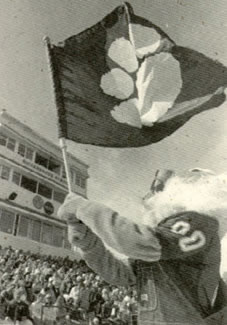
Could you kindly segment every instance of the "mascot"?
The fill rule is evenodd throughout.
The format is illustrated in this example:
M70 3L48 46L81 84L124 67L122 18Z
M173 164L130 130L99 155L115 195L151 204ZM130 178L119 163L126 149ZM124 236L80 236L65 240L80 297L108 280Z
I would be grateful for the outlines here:
M88 200L74 194L68 196L59 211L59 216L67 220L70 243L82 249L84 259L91 268L108 282L112 284L124 286L137 286L138 298L138 325L145 325L221 325L227 324L226 311L227 299L225 285L220 276L221 248L220 242L227 230L227 174L217 175L208 170L194 169L181 174L177 174L170 170L158 171L153 182L149 193L143 198L144 212L136 223L122 216L105 206ZM117 258L105 245L127 256L127 260Z

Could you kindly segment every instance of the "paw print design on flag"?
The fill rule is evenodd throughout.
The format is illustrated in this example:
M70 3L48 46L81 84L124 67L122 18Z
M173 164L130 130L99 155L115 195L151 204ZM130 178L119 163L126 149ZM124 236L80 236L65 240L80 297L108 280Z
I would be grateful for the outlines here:
M130 3L124 3L113 10L94 25L75 35L70 36L58 45L54 45L47 41L46 47L52 70L56 96L59 136L79 143L110 147L139 147L156 143L170 136L196 115L219 106L225 101L226 97L224 91L227 86L227 68L220 63L209 58L204 53L178 45L160 28L147 19L136 15Z
M116 121L130 125L134 127L141 128L144 126L151 126L167 113L167 112L173 105L182 88L182 82L180 64L171 53L159 50L162 45L162 36L153 28L130 23L128 34L129 39L122 37L112 40L111 44L107 39L107 51L106 55L107 64L111 69L101 77L100 86L103 92L120 100L119 104L114 106L111 115Z

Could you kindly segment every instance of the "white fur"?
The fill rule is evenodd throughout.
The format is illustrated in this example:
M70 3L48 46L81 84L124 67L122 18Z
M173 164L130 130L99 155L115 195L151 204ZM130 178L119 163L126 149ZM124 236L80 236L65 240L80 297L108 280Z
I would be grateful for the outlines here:
M143 216L142 221L145 224L155 226L164 219L178 212L190 211L194 211L212 216L218 220L220 226L219 232L221 239L227 232L227 174L215 175L208 171L203 171L201 170L196 172L189 172L183 176L174 176L167 181L164 191L156 193L155 195L148 199L144 203L146 211Z

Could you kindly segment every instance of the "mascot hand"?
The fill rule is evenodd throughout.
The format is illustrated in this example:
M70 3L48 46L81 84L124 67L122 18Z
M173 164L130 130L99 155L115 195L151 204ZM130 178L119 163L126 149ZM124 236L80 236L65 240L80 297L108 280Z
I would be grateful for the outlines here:
M76 221L74 217L73 222L69 221L68 222L68 238L69 242L73 245L77 245L78 241L79 241L83 240L90 231L86 225L82 223L78 220Z
M58 212L58 216L59 218L68 222L79 221L76 217L76 212L79 205L80 203L81 205L81 201L85 201L87 200L78 195L74 193L71 193L67 195L63 204L59 209Z
M89 231L88 227L81 222L81 221L76 218L76 213L78 202L86 199L80 198L82 197L78 195L73 193L69 193L71 194L68 194L63 204L58 211L58 215L61 219L66 221L68 225L68 234L69 242L72 244L76 245L78 241L83 239Z

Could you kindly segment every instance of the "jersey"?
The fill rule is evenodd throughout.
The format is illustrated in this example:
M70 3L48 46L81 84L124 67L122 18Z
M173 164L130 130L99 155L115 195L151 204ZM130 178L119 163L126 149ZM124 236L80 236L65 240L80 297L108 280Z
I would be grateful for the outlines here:
M156 234L161 246L161 253L159 261L151 263L140 260L135 261L134 267L137 279L137 285L139 301L139 324L204 324L202 320L212 314L213 306L220 279L219 271L220 261L220 242L218 234L218 223L214 218L194 212L186 212L172 216L161 222L155 230Z

